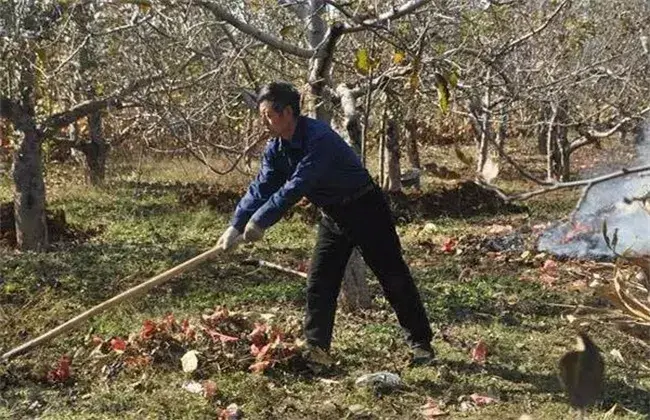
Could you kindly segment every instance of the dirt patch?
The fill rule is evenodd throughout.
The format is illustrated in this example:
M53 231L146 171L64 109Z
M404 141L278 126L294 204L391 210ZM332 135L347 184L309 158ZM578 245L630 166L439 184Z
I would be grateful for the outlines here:
M178 199L181 204L191 206L206 205L220 213L232 213L240 199L243 195L245 191L226 189L218 185L202 184L195 183L193 184L188 184L177 190Z
M48 238L50 243L63 242L82 242L86 240L97 233L96 231L84 230L67 223L64 210L58 210L54 211L46 210L46 222L48 230ZM13 202L0 203L0 246L4 246L12 248L16 246L16 235L15 226L14 207Z
M518 213L527 211L526 207L507 203L495 193L482 187L472 181L464 181L450 188L422 193L399 193L387 195L393 213L399 223L407 223L417 219L437 218L442 216L459 218L477 215L488 215ZM239 200L244 194L244 190L228 189L218 185L200 184L188 184L177 190L178 199L181 204L190 206L207 205L218 212L229 214L233 212ZM302 201L287 212L284 218L290 218L296 214L307 223L315 223L319 217L319 213L316 207Z
M417 219L428 219L442 217L460 218L481 215L488 215L505 214L527 212L527 207L507 203L494 192L486 189L471 181L464 181L450 188L430 192L405 194L401 192L388 195L391 209L398 222L407 223Z

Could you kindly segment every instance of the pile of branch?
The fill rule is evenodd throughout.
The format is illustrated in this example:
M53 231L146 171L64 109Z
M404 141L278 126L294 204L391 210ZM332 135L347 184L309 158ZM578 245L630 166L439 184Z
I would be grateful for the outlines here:
M646 328L650 328L650 256L634 257L629 257L623 256L623 260L632 264L632 269L626 269L621 264L617 264L615 273L612 284L608 285L605 291L605 295L620 311L623 316L632 324Z

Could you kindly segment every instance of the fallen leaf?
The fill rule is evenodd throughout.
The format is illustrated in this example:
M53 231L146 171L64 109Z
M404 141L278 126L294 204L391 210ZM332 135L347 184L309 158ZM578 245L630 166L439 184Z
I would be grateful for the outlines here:
M483 364L486 362L487 356L487 344L481 339L472 350L471 355L472 361L476 363Z
M612 355L617 361L621 363L625 363L625 361L621 353L618 349L613 349L610 351L610 355Z
M170 313L163 319L162 324L167 332L173 332L177 325L173 313Z
M218 419L221 420L238 420L242 417L242 413L238 406L234 403L229 405L226 409L222 410Z
M447 253L451 253L455 252L455 248L457 244L457 243L456 239L452 238L446 238L441 247L442 252Z
M196 332L192 326L190 324L188 319L184 319L181 323L181 330L186 340L190 341L194 340L196 336Z
M136 356L127 357L124 361L125 366L132 367L142 367L146 366L150 364L152 360L151 356L147 355L143 356L140 355Z
M70 372L70 367L71 359L68 355L64 355L59 359L55 368L47 373L47 377L46 377L49 382L62 383L68 380L71 375Z
M366 415L368 414L368 410L363 405L359 404L355 404L348 407L349 411L352 415L361 417Z
M544 273L539 276L539 281L543 286L550 287L554 285L557 280L557 278L553 275L546 273Z
M443 411L439 406L437 402L431 397L427 397L427 403L420 408L420 414L426 419L431 419L439 417L449 415L448 411Z
M270 367L271 363L271 361L265 360L254 363L250 367L249 365L249 370L250 370L254 373L263 373L266 369Z
M617 410L618 406L619 405L615 404L603 415L603 419L608 419L615 415Z
M423 226L421 233L431 233L435 232L439 230L438 226L433 223L429 222Z
M554 273L556 272L558 267L557 263L553 260L552 259L548 259L543 263L542 270L549 273Z
M198 366L198 362L197 353L195 350L191 350L182 355L181 362L183 371L187 373L192 372L196 370Z
M254 329L247 337L252 341L253 345L259 347L266 343L267 324L255 323Z
M188 381L183 384L182 387L184 389L191 393L200 394L198 393L203 393L204 389L202 385L198 382L194 381Z
M296 269L297 269L297 271L305 272L305 273L309 271L310 265L310 261L308 260L304 260L299 263Z
M226 335L219 332L211 329L205 328L204 330L213 340L214 341L219 341L223 343L234 342L239 340L239 337L235 337Z
M115 337L111 339L110 344L112 349L117 352L120 353L124 352L126 349L127 344L126 341L119 337Z
M215 382L211 380L206 380L202 382L203 391L203 395L204 397L209 399L215 396L217 391L217 386Z
M493 403L497 402L497 400L491 397L474 393L474 394L470 395L470 399L479 407L485 406Z
M157 329L157 327L156 323L148 319L143 322L142 330L141 328L140 334L140 338L143 340L148 340L152 338L155 333Z
M268 322L272 320L275 316L275 314L269 313L262 313L264 314L260 314L260 318L261 318Z

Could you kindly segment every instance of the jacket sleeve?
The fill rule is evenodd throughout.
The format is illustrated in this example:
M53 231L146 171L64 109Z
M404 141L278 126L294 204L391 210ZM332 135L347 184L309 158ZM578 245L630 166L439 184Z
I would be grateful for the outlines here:
M274 150L273 143L270 141L265 150L262 158L261 167L256 177L250 185L246 193L241 199L236 207L233 217L230 224L241 233L244 231L245 226L255 212L268 201L271 196L281 187L286 180L286 176L277 170L273 165L274 155Z
M290 208L298 201L312 190L326 174L326 172L331 163L334 155L328 146L330 143L327 135L309 140L307 154L301 159L292 175L253 215L251 219L262 228L268 228L277 222L286 212Z

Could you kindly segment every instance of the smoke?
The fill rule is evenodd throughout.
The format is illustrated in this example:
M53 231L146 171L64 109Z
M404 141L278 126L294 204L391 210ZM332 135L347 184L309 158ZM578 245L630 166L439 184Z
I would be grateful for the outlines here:
M594 185L588 192L581 205L570 221L555 225L542 233L538 241L538 250L565 257L584 259L610 259L615 256L607 246L602 231L603 221L606 221L609 239L613 239L613 232L617 229L618 242L615 249L619 253L627 252L638 255L650 255L650 208L644 208L644 201L634 201L626 204L625 199L640 197L650 194L650 171L617 178ZM636 141L636 159L630 166L650 165L650 119L644 123Z

